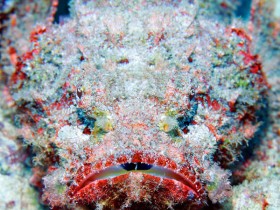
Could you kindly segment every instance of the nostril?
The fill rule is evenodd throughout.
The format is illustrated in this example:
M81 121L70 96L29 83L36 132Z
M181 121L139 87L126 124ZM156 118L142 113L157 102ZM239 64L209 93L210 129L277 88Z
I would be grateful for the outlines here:
M152 168L152 165L138 162L139 163L126 163L121 165L122 168L128 171L137 170L148 170Z

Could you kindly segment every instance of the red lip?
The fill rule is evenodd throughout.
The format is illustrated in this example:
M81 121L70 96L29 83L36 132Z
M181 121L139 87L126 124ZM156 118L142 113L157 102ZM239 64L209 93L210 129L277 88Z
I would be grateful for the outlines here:
M200 205L206 201L206 193L203 187L193 169L187 162L183 165L179 165L163 155L156 155L139 151L135 151L125 155L111 156L104 161L105 162L100 161L94 164L86 163L79 169L76 177L75 178L76 185L70 186L68 194L72 199L74 201L83 204L88 204L101 201L115 198L119 196L118 200L122 200L124 201L128 199L141 202L149 197L154 202L164 202L168 200L172 200L178 203L182 203L187 202L196 205ZM130 164L132 163L151 166L152 168L148 170L134 170L125 172L121 164ZM133 179L138 179L139 194L136 199L133 196L133 190L129 189L135 187L131 183ZM113 172L120 170L123 174L110 176ZM111 206L115 206L116 201L112 201Z

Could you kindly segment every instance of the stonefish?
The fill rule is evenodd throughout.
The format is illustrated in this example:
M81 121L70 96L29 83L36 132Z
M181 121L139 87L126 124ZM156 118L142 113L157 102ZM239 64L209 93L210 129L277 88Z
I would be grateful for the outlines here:
M199 209L212 203L222 202L231 195L230 172L227 168L238 156L257 130L259 123L258 112L263 108L267 89L266 81L257 56L251 53L251 38L238 24L226 26L199 12L196 1L96 1L78 0L71 3L71 17L60 24L37 26L31 34L32 48L17 61L15 70L9 80L9 91L17 109L15 122L27 144L32 146L36 165L34 172L43 182L37 186L42 189L42 201L53 209L75 209L79 208L100 209Z

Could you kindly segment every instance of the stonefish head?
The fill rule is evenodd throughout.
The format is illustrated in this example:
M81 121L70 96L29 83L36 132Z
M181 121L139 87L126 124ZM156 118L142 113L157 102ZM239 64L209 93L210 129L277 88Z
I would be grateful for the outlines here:
M162 1L72 1L72 16L64 24L40 27L31 40L34 48L23 56L10 80L12 97L16 102L18 109L17 122L27 143L33 146L37 173L43 178L43 201L53 208L68 208L87 207L91 209L167 209L198 209L209 203L221 202L229 196L231 188L228 179L231 173L223 168L235 160L243 144L248 142L253 136L257 128L256 111L260 109L266 88L266 83L257 56L252 55L250 51L251 38L241 28L224 26L199 14L195 3Z

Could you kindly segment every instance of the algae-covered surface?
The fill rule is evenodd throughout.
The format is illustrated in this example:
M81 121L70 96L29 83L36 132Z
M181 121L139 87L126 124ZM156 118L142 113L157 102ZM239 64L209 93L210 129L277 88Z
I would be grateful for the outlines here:
M263 209L272 210L280 209L280 150L280 0L208 0L157 1L153 0L119 1L80 0L72 1L45 0L1 1L0 8L0 58L0 209L194 209Z

